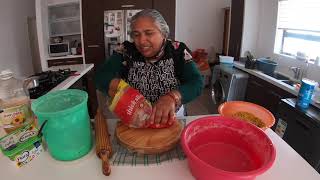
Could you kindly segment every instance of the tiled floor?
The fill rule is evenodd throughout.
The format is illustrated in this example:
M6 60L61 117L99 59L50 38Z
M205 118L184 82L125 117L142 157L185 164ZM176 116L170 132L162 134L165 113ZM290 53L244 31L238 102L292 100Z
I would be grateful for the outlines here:
M209 88L204 88L202 95L196 98L196 99L189 103L185 105L186 107L187 115L190 116L197 115L216 114L217 112L217 107L213 102L211 96L211 89ZM104 113L105 117L110 118L115 118L115 117L108 109L105 102L106 102L105 98L100 94L98 94L98 100L100 105L103 105Z
M202 95L198 97L194 100L186 105L187 113L188 116L197 115L215 114L218 113L217 108L217 107L213 102L211 96L211 88L205 88L203 91Z

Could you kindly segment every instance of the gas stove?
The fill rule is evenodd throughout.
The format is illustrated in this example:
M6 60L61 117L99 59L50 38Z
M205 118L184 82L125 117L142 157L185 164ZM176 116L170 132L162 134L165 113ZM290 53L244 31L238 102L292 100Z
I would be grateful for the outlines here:
M37 87L35 87L28 89L29 93L31 99L35 99L45 94L62 82L70 76L76 72L77 71L72 71L68 68L69 69L60 69L56 71L47 71L35 74L29 77L34 77L38 78L39 84Z

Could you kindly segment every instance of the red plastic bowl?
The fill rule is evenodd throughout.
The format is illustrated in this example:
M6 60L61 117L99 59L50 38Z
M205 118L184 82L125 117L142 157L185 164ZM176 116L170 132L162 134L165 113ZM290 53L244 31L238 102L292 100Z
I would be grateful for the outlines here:
M198 119L190 123L182 132L181 139L182 148L187 156L189 167L194 177L198 180L253 180L256 176L261 174L268 170L271 167L275 160L276 152L271 140L268 137L262 130L252 124L226 117L218 116L211 116Z

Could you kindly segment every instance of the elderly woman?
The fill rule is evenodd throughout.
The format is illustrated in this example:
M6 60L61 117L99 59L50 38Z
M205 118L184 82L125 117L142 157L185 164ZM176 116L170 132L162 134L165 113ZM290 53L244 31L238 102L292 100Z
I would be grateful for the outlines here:
M178 111L181 105L189 102L201 94L203 84L203 80L190 54L190 51L184 43L168 40L169 28L166 22L162 16L158 11L151 9L146 9L133 16L131 20L131 36L133 43L127 41L122 44L122 49L119 53L115 53L106 61L102 67L98 68L96 76L96 85L98 89L112 97L115 93L116 89L113 85L118 83L120 79L124 79L129 85L140 91L152 104L152 114L149 120L149 124L165 124L174 120L175 112Z

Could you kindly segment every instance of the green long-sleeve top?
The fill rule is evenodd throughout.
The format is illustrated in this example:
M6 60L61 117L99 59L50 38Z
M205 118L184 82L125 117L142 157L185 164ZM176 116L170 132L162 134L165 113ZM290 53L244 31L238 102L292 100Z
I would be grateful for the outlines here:
M120 53L115 53L107 60L106 60L102 66L97 68L95 79L96 87L103 93L107 94L110 81L115 78L122 78L131 86L137 89L152 103L156 102L158 98L172 90L177 90L181 93L182 99L182 103L185 104L191 101L201 94L203 86L203 79L190 54L190 51L184 43L180 42L174 42L167 40L164 46L164 54L160 59L155 62L148 62L135 47L134 44L127 41L123 43L124 50Z

